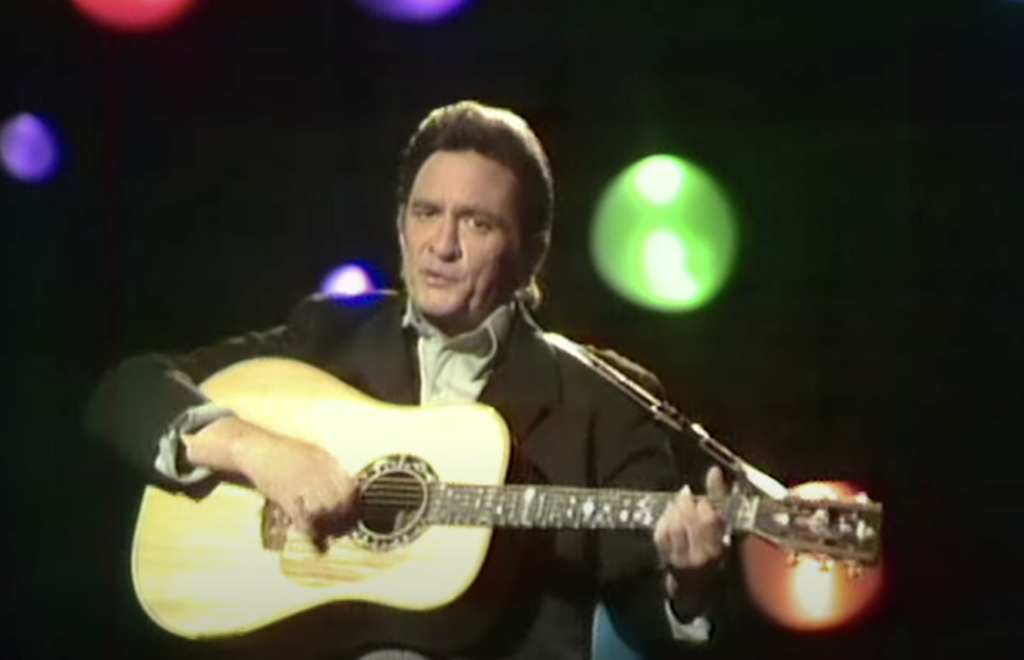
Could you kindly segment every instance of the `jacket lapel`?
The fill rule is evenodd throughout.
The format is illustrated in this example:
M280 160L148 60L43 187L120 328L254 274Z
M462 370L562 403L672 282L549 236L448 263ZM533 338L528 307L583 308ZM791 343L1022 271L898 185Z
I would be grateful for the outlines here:
M561 400L561 385L553 348L544 339L542 330L525 310L520 310L511 326L496 367L477 400L498 410L508 423L516 442L527 437L537 425ZM374 397L397 404L414 405L419 403L419 381L414 330L402 328L401 320L405 307L405 298L399 295L384 301L385 308L358 327L342 361L346 366L344 377L352 384Z
M479 398L479 402L492 406L504 415L517 442L527 437L537 424L560 400L560 382L552 347L543 338L542 331L525 311L521 310L510 329L509 339L498 362Z
M413 349L414 343L411 331L402 328L401 319L404 308L404 296L395 296L385 302L385 308L373 316L356 331L345 360L352 372L350 377L361 385L365 392L382 400L398 404L413 405L418 403L419 377Z

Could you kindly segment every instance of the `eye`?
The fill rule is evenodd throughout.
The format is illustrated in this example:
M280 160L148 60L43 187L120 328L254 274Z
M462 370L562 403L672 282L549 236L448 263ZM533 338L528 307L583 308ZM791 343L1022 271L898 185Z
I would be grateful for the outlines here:
M412 216L417 219L429 219L435 217L439 212L438 207L432 205L422 204L417 204L412 207L411 212Z
M493 219L483 215L473 215L468 217L468 224L473 230L482 233L489 232L496 228L496 223Z

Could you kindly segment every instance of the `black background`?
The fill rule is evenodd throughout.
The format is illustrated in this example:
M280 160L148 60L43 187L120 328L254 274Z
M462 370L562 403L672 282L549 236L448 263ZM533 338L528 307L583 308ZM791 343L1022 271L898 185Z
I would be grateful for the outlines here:
M127 657L152 643L174 648L136 609L128 585L127 545L138 486L104 449L86 444L79 427L80 406L102 369L134 351L185 347L274 323L334 265L353 258L374 259L396 281L392 186L398 150L426 110L463 97L512 107L528 118L547 146L556 174L558 209L542 318L552 329L615 348L659 372L676 402L735 450L789 484L822 478L853 480L886 505L888 597L877 617L842 634L801 636L774 628L747 605L726 648L733 655L779 650L795 657L858 657L862 654L945 656L1012 634L1018 519L1013 510L1021 364L1021 179L1024 172L1024 5L994 0L948 4L611 0L478 0L446 23L425 27L385 22L341 0L204 2L171 31L132 37L103 31L63 2L4 2L0 22L0 116L32 110L55 120L68 151L60 176L40 186L0 180L0 209L6 253L4 510L8 513L3 584L7 646L18 657ZM587 253L588 224L599 189L630 161L654 152L673 152L701 163L726 186L740 215L741 249L735 274L714 304L690 315L661 316L631 308L598 282Z

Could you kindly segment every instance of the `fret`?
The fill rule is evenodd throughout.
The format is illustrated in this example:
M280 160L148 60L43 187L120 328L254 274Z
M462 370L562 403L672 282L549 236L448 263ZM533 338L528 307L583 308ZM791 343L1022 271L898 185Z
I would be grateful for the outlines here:
M522 500L518 492L514 490L508 489L505 492L508 503L508 512L505 519L504 524L511 526L515 520L519 518L522 505Z
M509 491L502 489L497 491L499 493L500 505L500 511L496 518L496 523L503 526L508 524L508 520L515 515L514 506L514 499Z
M536 487L528 486L522 490L522 503L523 505L521 514L518 520L519 526L527 527L531 526L532 518L532 513L535 501L537 491Z
M483 508L487 515L495 516L496 515L500 515L500 511L496 511L495 500L499 491L492 488L486 490L486 502Z
M494 494L494 499L492 504L489 508L496 521L503 521L507 510L506 495L504 491L495 489L491 489Z

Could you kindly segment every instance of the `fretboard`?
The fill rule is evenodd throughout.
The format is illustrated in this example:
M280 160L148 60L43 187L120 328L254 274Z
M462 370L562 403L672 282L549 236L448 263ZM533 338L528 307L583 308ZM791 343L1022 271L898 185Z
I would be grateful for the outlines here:
M426 520L428 524L445 525L530 528L590 529L651 529L677 493L530 485L487 486L438 483L431 484Z

